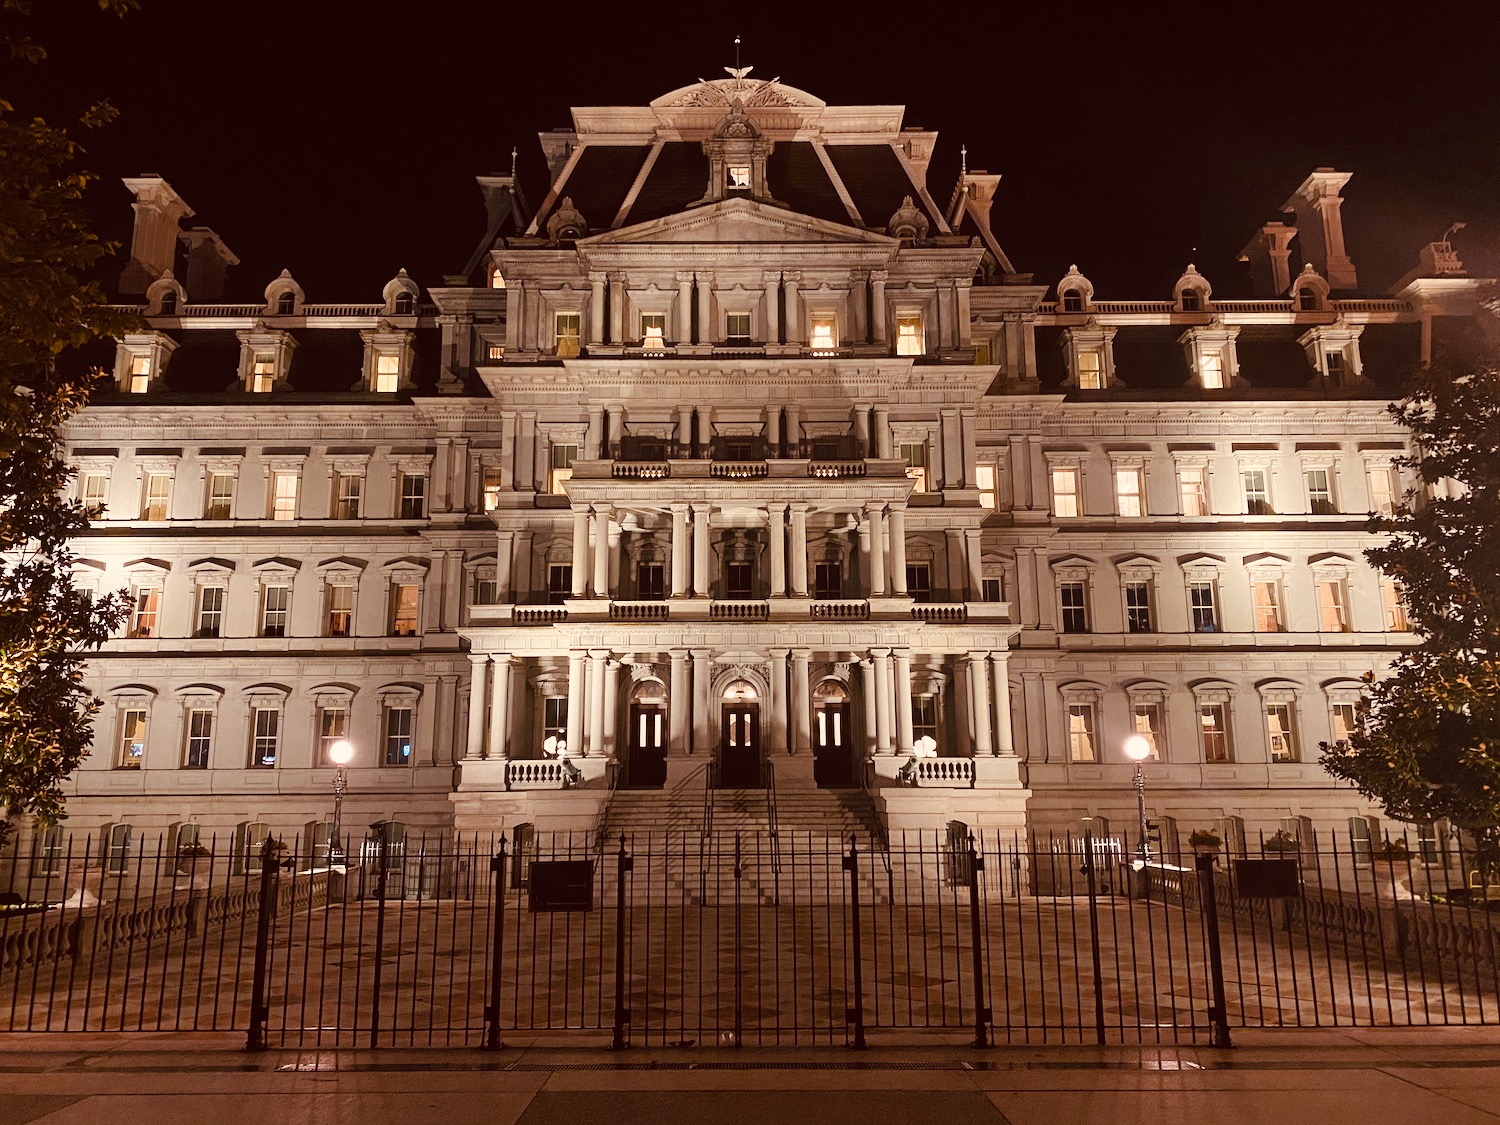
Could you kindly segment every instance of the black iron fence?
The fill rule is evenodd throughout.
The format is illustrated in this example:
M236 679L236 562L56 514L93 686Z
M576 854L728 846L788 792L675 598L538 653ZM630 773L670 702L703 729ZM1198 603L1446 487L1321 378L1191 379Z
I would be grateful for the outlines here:
M273 840L247 852L216 839L177 849L165 838L103 853L89 836L10 863L0 913L0 1031L244 1031L251 1046L501 1045L509 1033L592 1033L617 1045L862 1044L882 1031L926 1029L961 1031L974 1042L1226 1042L1232 1027L1484 1023L1500 1021L1500 888L1486 888L1458 847L1386 860L1311 839L1290 851L1142 860L1124 838L971 834L958 827L875 840L781 830L776 837L663 833L595 840L593 832L501 838L377 837L347 849L348 863L328 866L327 849Z

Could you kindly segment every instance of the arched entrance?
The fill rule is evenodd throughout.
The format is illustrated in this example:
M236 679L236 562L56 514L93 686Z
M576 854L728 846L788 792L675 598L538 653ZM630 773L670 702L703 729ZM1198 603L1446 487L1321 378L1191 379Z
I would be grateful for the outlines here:
M850 705L848 690L838 680L826 679L818 684L813 691L813 776L818 787L852 787L854 782L853 740L850 722Z
M629 708L626 759L626 785L636 788L662 788L666 778L666 693L660 681L648 680L637 685L632 695Z
M730 683L721 697L721 712L719 766L719 784L725 788L751 788L760 785L761 742L758 692L752 684L742 679Z

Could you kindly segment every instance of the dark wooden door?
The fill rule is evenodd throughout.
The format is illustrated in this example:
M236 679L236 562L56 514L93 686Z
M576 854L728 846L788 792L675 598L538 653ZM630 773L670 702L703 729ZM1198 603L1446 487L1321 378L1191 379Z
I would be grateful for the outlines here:
M640 788L661 788L666 780L666 709L658 704L635 703L630 706L627 760L627 785Z
M720 766L720 786L727 788L752 788L760 785L760 749L759 706L755 703L724 703L722 716Z
M850 708L847 702L819 703L814 716L814 781L820 787L850 787L854 785L853 744L850 728Z

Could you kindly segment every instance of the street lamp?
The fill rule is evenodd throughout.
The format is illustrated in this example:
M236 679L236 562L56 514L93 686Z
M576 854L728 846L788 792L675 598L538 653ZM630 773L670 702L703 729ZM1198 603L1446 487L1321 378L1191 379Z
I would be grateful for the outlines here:
M328 864L330 868L336 864L343 865L346 860L341 842L341 807L343 795L347 786L346 766L352 761L355 752L352 743L344 739L340 739L331 744L327 751L329 760L337 767L333 783L334 801L334 809L328 851Z
M1135 762L1134 783L1138 798L1139 836L1137 855L1139 863L1143 867L1148 858L1148 829L1145 798L1145 783L1143 763L1152 754L1152 746L1149 740L1140 734L1134 734L1127 738L1123 745L1125 756Z

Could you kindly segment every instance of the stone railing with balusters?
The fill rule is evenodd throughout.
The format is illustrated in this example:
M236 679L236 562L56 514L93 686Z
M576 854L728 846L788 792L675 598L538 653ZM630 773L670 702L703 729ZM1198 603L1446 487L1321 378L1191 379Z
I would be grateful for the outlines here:
M612 479L631 480L652 480L669 478L671 474L670 462L665 461L613 461L611 468Z
M719 479L752 479L766 477L770 471L766 461L731 462L727 461L716 461L710 465L710 476Z
M863 477L867 472L867 464L862 460L839 460L835 461L811 461L808 466L808 477L824 479Z
M669 619L669 603L662 601L615 601L610 604L609 615L611 620L626 621L642 621L665 620Z
M975 775L973 759L965 757L912 758L910 776L913 784L918 787L939 788L973 788Z
M966 604L960 603L946 603L942 604L926 603L913 606L911 610L911 617L916 620L932 623L963 623L967 621L968 615Z
M505 782L507 790L563 789L569 784L568 768L564 760L550 759L518 759L506 761Z
M765 601L713 601L710 606L710 618L716 620L769 620L769 604Z
M568 619L568 610L564 607L550 605L533 607L521 606L516 607L514 617L515 623L526 625L549 624L563 622Z
M863 620L869 617L870 611L868 602L863 600L841 600L839 601L814 601L810 604L809 616L814 619L853 620Z

